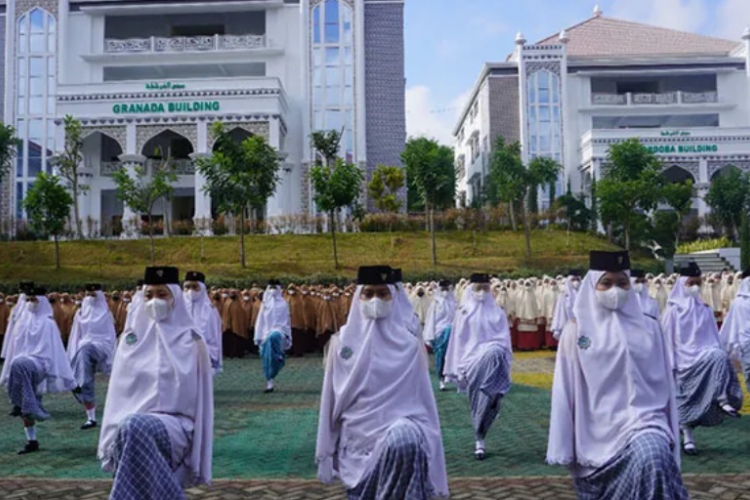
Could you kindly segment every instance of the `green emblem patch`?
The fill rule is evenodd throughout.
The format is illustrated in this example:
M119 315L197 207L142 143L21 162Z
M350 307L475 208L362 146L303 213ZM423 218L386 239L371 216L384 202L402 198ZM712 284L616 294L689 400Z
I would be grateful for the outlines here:
M353 354L353 352L351 348L345 346L341 349L340 354L343 359L347 360L351 358Z
M134 345L137 341L137 336L133 333L131 333L126 336L125 340L126 344L130 346Z

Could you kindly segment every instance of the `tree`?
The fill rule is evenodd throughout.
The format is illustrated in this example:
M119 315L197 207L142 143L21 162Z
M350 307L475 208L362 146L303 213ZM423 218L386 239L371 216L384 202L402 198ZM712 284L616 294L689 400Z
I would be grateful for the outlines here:
M740 259L741 263L740 266L743 271L750 268L750 223L747 211L743 211L741 217L740 240L740 246L741 252Z
M431 238L432 256L433 265L437 265L437 255L434 216L435 210L452 206L455 202L455 186L456 180L453 150L447 146L442 146L434 140L423 138L409 139L401 156L407 171L407 177L414 185L427 213Z
M210 158L199 161L198 169L206 180L205 190L216 200L220 211L240 216L240 257L242 269L246 267L245 224L247 212L258 212L264 209L268 199L275 193L279 178L278 172L281 166L277 151L261 136L251 136L239 144L225 128L219 121L212 126L216 141L213 154Z
M342 136L340 132L332 130L330 131L316 131L311 134L311 143L319 156L316 161L316 165L310 170L310 176L314 192L314 200L319 211L328 214L332 240L335 269L339 269L336 234L336 223L339 210L355 205L361 191L361 187L364 177L362 170L355 165L338 158L339 147Z
M90 186L80 183L79 178L79 173L83 160L83 152L82 127L80 122L69 115L64 118L65 140L64 151L57 157L57 167L60 176L67 181L73 197L74 226L76 235L79 239L83 238L82 223L80 219L78 202L80 195L89 190Z
M595 173L592 177L591 186L590 200L591 206L590 210L591 212L591 231L595 233L599 230L599 216L597 200L597 182Z
M637 139L630 139L619 144L611 145L608 157L608 168L596 187L596 193L602 218L606 223L622 225L625 249L630 251L632 227L637 216L653 210L661 197L663 179L660 173L661 164L657 157Z
M674 235L681 227L681 219L675 211L657 211L654 215L652 227L650 228L651 238L658 246L657 255L667 261L667 267L671 268L673 259L677 249L676 242ZM668 268L667 272L672 272Z
M496 141L489 170L490 183L496 187L498 196L501 202L508 203L513 232L518 230L515 210L517 202L523 199L522 189L525 182L525 168L521 159L521 147L519 142L506 143L504 137L499 136Z
M557 176L559 171L562 167L554 159L543 157L537 157L531 161L528 168L524 169L524 174L522 178L522 192L524 197L529 196L529 192L537 193L539 187L548 183L556 181ZM523 212L523 220L526 245L526 258L531 259L531 226L529 218L529 207L527 206Z
M65 224L70 214L70 210L73 203L73 199L64 186L59 183L59 177L42 172L38 174L33 185L28 191L22 203L34 230L45 235L50 235L54 238L55 246L55 255L56 269L60 269L59 235L65 230Z
M693 184L690 179L683 183L666 183L662 189L662 200L674 210L678 218L679 223L675 228L674 236L675 242L675 249L679 246L682 229L682 225L685 217L692 206L693 188Z
M0 185L1 185L10 171L17 151L17 147L21 142L16 136L16 132L14 127L10 125L0 124Z
M378 165L372 176L368 186L368 195L374 200L376 208L380 211L394 213L399 211L403 203L399 198L399 190L404 187L405 177L404 172L402 168L395 166L390 166Z
M152 265L156 265L154 237L154 226L152 216L154 207L160 198L171 196L174 191L173 183L177 182L177 176L172 169L171 158L167 158L161 165L153 164L153 173L148 180L145 167L139 166L134 168L135 177L131 176L127 170L123 169L119 170L112 175L117 188L118 197L134 212L144 214L148 217L148 231L150 243L150 253Z
M729 170L726 174L717 176L713 181L705 198L706 203L711 207L713 215L718 218L729 234L733 237L738 234L741 214L747 210L750 197L750 176L734 168Z
M591 216L591 210L587 208L585 203L577 198L569 191L557 199L557 204L562 210L568 226L568 231L585 231L590 228Z

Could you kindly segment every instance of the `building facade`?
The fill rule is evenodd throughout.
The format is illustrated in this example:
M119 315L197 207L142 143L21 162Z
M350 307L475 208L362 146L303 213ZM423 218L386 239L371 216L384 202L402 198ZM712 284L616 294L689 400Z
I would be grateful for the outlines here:
M5 122L15 125L21 143L10 180L3 185L2 212L6 217L24 219L21 202L39 171L54 172L55 156L64 146L63 118L69 115L80 121L84 129L82 179L91 189L78 201L85 229L91 236L106 233L119 222L137 221L141 214L134 214L118 199L112 173L124 168L132 174L138 166L151 173L169 155L179 176L172 201L157 205L154 215L172 220L209 220L217 215L214 203L204 189L205 181L194 166L200 158L209 156L214 148L213 124L221 121L237 140L259 134L278 150L283 166L277 191L267 204L265 217L284 216L315 212L307 171L315 160L309 137L316 130L343 130L340 155L370 173L378 163L398 166L405 141L403 0L8 0L0 6L0 39L5 41L2 112Z
M516 50L503 63L486 63L454 131L459 199L468 204L482 200L495 139L501 135L509 142L520 141L525 163L539 156L555 158L564 168L556 189L558 196L570 185L574 193L590 195L592 179L601 178L606 165L610 145L636 137L659 156L664 166L663 175L672 182L692 180L696 188L693 208L696 215L705 215L708 210L703 199L714 177L735 168L750 172L750 28L736 41L713 38L606 17L597 7L592 18L532 45L519 33L516 40ZM539 197L541 209L547 207L549 196Z

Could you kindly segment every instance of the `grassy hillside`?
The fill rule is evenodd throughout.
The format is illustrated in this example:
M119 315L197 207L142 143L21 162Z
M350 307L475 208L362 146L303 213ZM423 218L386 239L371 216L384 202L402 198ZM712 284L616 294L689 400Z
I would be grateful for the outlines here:
M585 264L589 250L615 248L605 240L591 235L548 230L533 232L533 257L529 262L524 259L524 239L522 233L496 232L485 233L453 232L438 234L438 266L434 269L430 260L429 239L427 233L375 233L341 234L339 240L339 253L342 269L336 272L333 264L330 237L326 235L254 235L246 238L248 269L242 270L239 264L238 237L157 239L157 265L176 265L183 270L202 270L214 281L265 279L269 277L326 279L355 277L357 266L384 263L403 268L407 277L413 279L431 276L457 276L479 270L509 274L527 274L531 272L551 272ZM54 245L49 242L0 242L0 283L10 285L22 279L30 279L47 284L80 283L90 280L99 280L112 283L141 278L145 266L149 265L149 247L147 239L126 241L77 241L61 243L62 270L54 270ZM654 262L643 262L652 268Z

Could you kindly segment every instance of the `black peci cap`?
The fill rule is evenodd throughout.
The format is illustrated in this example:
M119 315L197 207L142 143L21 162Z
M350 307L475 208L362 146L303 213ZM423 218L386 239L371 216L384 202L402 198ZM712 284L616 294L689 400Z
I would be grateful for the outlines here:
M395 284L393 269L388 266L365 266L359 268L358 275L358 285L391 285Z
M141 279L137 281L136 285L137 287L141 287L145 285L145 281Z
M448 288L453 285L452 284L450 281L446 280L440 280L438 284L440 288Z
M490 283L491 280L489 274L483 273L473 273L470 278L470 282L473 283L477 283L481 284Z
M275 287L281 286L281 284L280 280L276 279L272 279L268 281L268 286Z
M590 269L595 271L618 272L625 271L630 269L630 261L629 252L625 251L616 252L594 251L590 251Z
M145 272L144 285L167 285L171 284L175 285L179 285L179 270L174 267L148 267Z
M101 291L102 289L102 285L100 284L94 283L90 283L85 285L85 291L89 292L96 291Z
M185 281L193 281L200 282L205 284L205 275L202 273L194 271L188 271L185 277Z
M568 272L568 276L575 277L582 277L583 275L583 273L581 269L570 269Z
M402 269L398 268L394 269L392 269L393 279L394 283L402 283L403 281L403 276Z
M645 278L645 271L640 269L635 269L630 271L632 272L630 273L632 278L641 279Z
M742 277L742 279L744 279L748 277L750 277L750 268L748 268L743 272Z
M698 265L694 261L690 261L688 264L680 268L680 273L679 271L680 276L685 277L700 277L702 273Z

